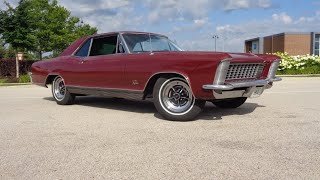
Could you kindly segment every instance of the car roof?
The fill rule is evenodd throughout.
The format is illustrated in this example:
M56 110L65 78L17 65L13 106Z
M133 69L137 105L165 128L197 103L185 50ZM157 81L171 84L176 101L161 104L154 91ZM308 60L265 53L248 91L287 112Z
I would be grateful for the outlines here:
M149 32L132 31L131 31L117 31L113 32L109 32L107 33L95 34L87 37L97 37L109 35L118 34L149 34L162 36L167 37L167 36L161 34Z
M65 56L72 55L86 40L91 38L100 37L111 35L124 34L149 34L162 36L168 38L167 36L160 34L147 32L129 31L118 31L114 32L111 32L99 34L96 34L88 36L83 37L79 39L74 42L62 52L59 56Z

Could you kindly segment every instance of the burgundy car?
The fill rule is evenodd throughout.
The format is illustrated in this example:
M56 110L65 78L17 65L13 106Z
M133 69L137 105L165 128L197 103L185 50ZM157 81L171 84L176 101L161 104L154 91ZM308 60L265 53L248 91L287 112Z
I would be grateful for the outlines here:
M34 63L32 67L32 77L34 83L45 87L52 83L52 94L57 103L61 105L73 104L76 96L83 95L92 95L113 97L144 100L151 97L156 108L163 117L170 120L192 120L200 113L204 106L206 101L210 101L218 107L225 108L236 108L242 105L248 97L261 95L265 89L272 88L273 82L282 80L275 76L280 61L279 57L272 55L215 52L196 52L184 51L164 35L142 32L114 32L90 36L79 39L71 45L57 58Z

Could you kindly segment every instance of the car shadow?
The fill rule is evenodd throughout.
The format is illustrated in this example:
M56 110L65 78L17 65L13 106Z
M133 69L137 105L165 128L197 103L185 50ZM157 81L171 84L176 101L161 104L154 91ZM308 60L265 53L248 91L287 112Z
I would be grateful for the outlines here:
M250 114L256 110L257 108L261 108L265 107L265 106L257 104L258 103L245 103L241 106L237 108L231 109L227 109L219 108L214 105L211 103L207 102L205 107L202 113L200 114L198 118L202 120L222 120L223 118L223 117L235 115L243 115Z
M94 96L77 96L75 103L76 105L92 107L100 108L117 110L122 111L140 113L152 113L156 112L156 110L152 102L150 101L142 101L130 100L119 98L98 97ZM53 97L47 97L43 98L43 99L51 101L55 101Z
M117 110L122 111L140 113L145 113L149 114L153 113L155 117L162 120L166 120L158 113L151 100L144 101L130 100L118 98L97 97L91 96L84 96L82 97L77 97L75 103L76 105L92 107ZM244 115L252 113L257 108L266 107L253 103L244 103L241 107L234 109L224 109L218 108L211 103L207 102L205 107L203 111L194 121L199 120L222 120L224 116L239 115ZM56 101L51 97L42 98L49 101Z

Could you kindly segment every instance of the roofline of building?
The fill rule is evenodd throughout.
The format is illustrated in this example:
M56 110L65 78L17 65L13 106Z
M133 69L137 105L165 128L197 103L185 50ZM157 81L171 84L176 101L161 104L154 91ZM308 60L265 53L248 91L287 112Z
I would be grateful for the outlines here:
M245 40L245 42L248 42L258 40L261 38L265 38L277 36L288 35L309 35L316 34L320 34L320 32L316 32L317 31L313 32L284 32L276 34L266 36L253 38Z
M254 40L258 40L262 37L255 37L257 38L253 38L251 39L245 40L245 42L256 41Z

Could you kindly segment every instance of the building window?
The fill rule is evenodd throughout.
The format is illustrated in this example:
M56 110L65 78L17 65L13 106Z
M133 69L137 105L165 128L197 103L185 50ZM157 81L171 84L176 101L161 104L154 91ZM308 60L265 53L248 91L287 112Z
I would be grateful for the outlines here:
M319 52L319 48L320 38L320 34L316 34L315 37L315 41L314 54L319 56L320 55Z

